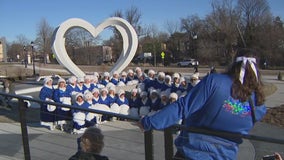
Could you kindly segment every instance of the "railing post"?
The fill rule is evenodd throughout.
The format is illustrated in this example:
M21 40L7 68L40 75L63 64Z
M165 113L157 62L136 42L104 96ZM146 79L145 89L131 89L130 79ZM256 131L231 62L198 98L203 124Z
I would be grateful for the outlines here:
M164 129L164 144L165 156L165 160L172 160L173 156L173 138L172 131L172 127L167 127L169 128Z
M153 148L153 131L151 130L149 131L144 132L144 136L145 152L145 160L154 160L154 158L153 153L154 155Z
M21 126L22 139L24 152L25 160L30 160L31 158L30 156L29 141L27 127L26 118L26 114L27 104L22 100L24 99L19 99L18 107L19 109L19 114Z

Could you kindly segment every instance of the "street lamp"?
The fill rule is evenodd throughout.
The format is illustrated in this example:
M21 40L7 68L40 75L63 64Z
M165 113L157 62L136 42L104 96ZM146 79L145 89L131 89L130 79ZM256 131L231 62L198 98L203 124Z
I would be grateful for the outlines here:
M35 61L34 63L35 59L34 52L33 51L34 47L34 43L35 42L31 41L31 50L32 56L33 70L33 76L35 76L36 75L35 70Z
M28 62L27 57L26 46L24 44L23 48L24 52L24 63L26 69L27 67L27 60Z

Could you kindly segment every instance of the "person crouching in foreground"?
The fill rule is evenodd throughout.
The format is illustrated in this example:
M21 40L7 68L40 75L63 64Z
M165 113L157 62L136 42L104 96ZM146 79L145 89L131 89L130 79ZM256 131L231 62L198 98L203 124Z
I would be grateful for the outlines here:
M104 136L99 128L93 127L88 127L80 138L78 138L78 150L76 154L69 158L69 160L108 160L108 157L100 155L101 152L104 146Z
M260 78L259 72L256 65L256 59L252 56L255 55L254 50L246 49L240 49L237 54L232 65L226 73L220 74L210 74L204 78L192 89L188 93L185 97L181 97L175 102L165 107L164 109L152 116L146 116L141 119L138 125L142 130L163 129L175 124L181 119L183 119L185 127L195 127L210 130L227 132L241 134L247 134L253 127L255 122L260 120L266 114L266 108L264 104L264 94L262 90L263 85ZM175 141L177 151L174 159L211 160L221 159L232 160L236 160L239 146L242 142L242 138L232 137L206 135L199 133L190 133L186 130L182 130Z

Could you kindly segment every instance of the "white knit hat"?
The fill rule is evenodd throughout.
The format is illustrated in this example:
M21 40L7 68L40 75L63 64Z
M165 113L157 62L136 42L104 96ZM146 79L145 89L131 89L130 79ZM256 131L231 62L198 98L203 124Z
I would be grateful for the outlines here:
M116 87L113 85L109 87L108 90L110 91L111 90L115 92L116 91Z
M185 77L181 77L180 80L180 82L186 81Z
M165 78L165 73L163 72L159 72L158 75L158 77L162 77Z
M91 80L91 76L89 75L85 75L84 78L84 80Z
M77 99L77 98L81 96L83 98L84 97L82 93L77 93L75 97L76 101Z
M143 71L142 70L140 67L136 67L135 72L139 71Z
M84 82L84 78L82 77L78 77L77 80L78 83L83 82Z
M135 72L131 69L130 70L129 68L128 73L132 73L131 74Z
M114 75L119 75L119 72L118 71L114 71L113 74Z
M167 98L169 96L168 92L164 91L163 90L160 94L160 97L166 96Z
M92 93L96 93L94 92L100 93L100 92L98 88L94 88L92 91Z
M131 92L131 93L135 92L138 93L138 89L137 88L133 88Z
M126 93L125 92L123 89L122 90L121 88L118 92L118 96L119 96Z
M74 76L72 76L68 79L68 83L70 83L74 84L77 80L78 79Z
M178 98L178 97L177 93L173 92L172 92L169 97L169 98L173 98L177 100Z
M85 93L84 91L84 99L86 100L94 98L93 97L92 93L90 91L86 91Z
M103 75L105 77L109 77L110 75L110 73L108 72L104 72Z
M59 78L58 83L62 82L66 83L65 79L61 78Z
M101 93L103 91L106 91L108 94L108 89L105 87L101 89Z
M123 76L127 76L127 74L124 70L121 74Z
M151 74L155 74L155 71L151 69L148 71L148 75Z
M175 78L180 78L180 77L179 73L174 73L172 77Z
M200 75L195 73L191 75L191 79L196 78L194 79L199 79L199 76L197 75Z
M49 81L53 81L51 77L49 76L47 77L45 77L44 80L44 84L45 84Z
M145 91L143 91L140 93L140 97L145 96L147 96L149 94Z

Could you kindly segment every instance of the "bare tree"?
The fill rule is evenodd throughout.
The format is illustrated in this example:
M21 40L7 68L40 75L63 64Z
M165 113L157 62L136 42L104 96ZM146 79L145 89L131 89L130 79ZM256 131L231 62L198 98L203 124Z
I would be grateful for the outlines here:
M24 46L24 45L28 45L30 43L30 39L29 41L27 37L26 39L26 36L22 34L18 35L16 38L16 42L14 42L20 44Z
M66 38L66 42L67 46L72 46L81 48L82 47L94 46L95 45L101 40L101 38L100 36L94 37L87 31L85 29L81 28L73 28L69 30L68 30L65 36Z
M170 35L171 35L178 31L179 27L180 29L179 22L171 21L167 20L165 23L165 27Z
M116 10L112 16L117 17L118 17L122 18L123 16L123 12L121 10L117 10L117 12Z
M37 33L37 37L35 43L37 44L38 48L42 55L44 59L44 63L46 63L47 62L46 57L48 55L50 56L52 52L51 51L51 43L53 30L53 26L52 28L48 23L47 20L43 18L39 23L38 26Z
M219 1L221 0L216 0L211 3L212 8L212 12L206 17L206 26L207 31L205 32L207 37L211 39L211 43L206 43L213 45L207 48L212 48L210 53L216 53L214 57L216 56L222 58L218 58L220 63L220 61L222 61L221 63L229 63L232 57L231 52L232 54L232 46L233 46L237 43L239 35L238 32L237 28L238 18L239 17L233 5L233 0L227 0Z
M260 37L257 37L257 33L263 32L264 34L262 26L269 25L270 22L271 24L272 19L270 9L267 0L238 0L237 7L239 11L241 19L240 24L241 22L245 35L244 33L244 38L248 47L252 47L255 48L258 46L257 41L258 41Z
M126 9L125 16L126 20L133 26L136 31L138 31L138 26L139 28L141 21L140 23L142 15L140 11L137 7L133 6L131 6L131 8L127 10Z

